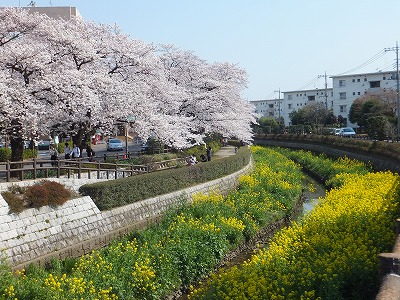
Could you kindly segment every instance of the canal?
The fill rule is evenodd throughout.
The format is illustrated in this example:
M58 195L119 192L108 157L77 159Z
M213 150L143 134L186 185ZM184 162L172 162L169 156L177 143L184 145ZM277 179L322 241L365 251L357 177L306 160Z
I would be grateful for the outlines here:
M216 272L225 268L241 264L245 261L250 259L260 249L266 247L276 231L286 226L290 226L290 223L302 217L311 211L318 202L321 197L325 197L326 191L325 186L318 182L308 175L304 174L303 183L304 187L303 198L300 204L301 205L294 214L294 215L289 218L276 222L263 230L254 238L252 242L228 254L225 262L221 264ZM186 292L173 298L179 300L188 300L188 295Z

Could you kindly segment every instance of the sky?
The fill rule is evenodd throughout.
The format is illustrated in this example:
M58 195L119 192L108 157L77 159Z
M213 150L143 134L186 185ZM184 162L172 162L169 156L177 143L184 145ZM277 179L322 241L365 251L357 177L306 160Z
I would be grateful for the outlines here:
M396 70L396 44L400 39L400 0L394 0L257 0L132 0L34 0L36 6L75 6L84 19L98 23L117 25L133 39L137 39L154 44L171 44L183 50L193 51L195 55L209 62L227 62L235 64L246 71L248 75L248 84L242 95L244 99L249 101L282 98L281 92L308 89L325 88L325 73L329 88L332 82L329 76L344 74L357 74L381 71ZM0 6L27 6L31 0L0 0Z

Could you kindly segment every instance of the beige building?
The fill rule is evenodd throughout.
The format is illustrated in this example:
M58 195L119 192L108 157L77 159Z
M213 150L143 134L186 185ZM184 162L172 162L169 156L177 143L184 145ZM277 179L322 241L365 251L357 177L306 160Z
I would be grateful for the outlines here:
M36 13L45 14L50 17L54 19L58 19L60 18L65 20L69 20L74 18L81 19L82 19L82 17L76 7L37 7L34 6L30 7L22 7L22 9L24 9L28 10L32 13Z

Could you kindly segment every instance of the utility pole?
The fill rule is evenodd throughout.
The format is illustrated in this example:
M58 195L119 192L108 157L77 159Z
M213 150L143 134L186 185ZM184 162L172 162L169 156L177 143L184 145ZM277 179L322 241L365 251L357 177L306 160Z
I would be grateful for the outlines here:
M280 96L281 92L279 87L279 90L275 90L274 92L278 92L279 93L278 98L278 114L279 122L280 124L281 112L281 100Z
M396 86L397 104L397 133L399 136L400 132L400 107L399 88L399 68L398 49L398 43L396 40Z
M327 111L328 109L328 102L327 98L328 100L327 87L327 77L326 70L324 74L325 75L318 75L318 78L324 77L325 79L325 91L324 95L325 99L325 107Z
M400 134L400 110L399 83L399 59L398 54L399 50L398 43L396 40L396 47L390 48L386 48L383 50L388 51L395 51L396 53L396 95L397 113L397 138L399 138Z

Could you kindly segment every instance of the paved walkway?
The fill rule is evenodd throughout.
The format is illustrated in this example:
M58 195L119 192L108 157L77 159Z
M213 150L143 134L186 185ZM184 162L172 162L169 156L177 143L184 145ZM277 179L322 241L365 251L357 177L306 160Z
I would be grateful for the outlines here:
M213 158L222 158L234 155L236 154L236 147L229 145L228 146L222 147L217 151L213 154Z

